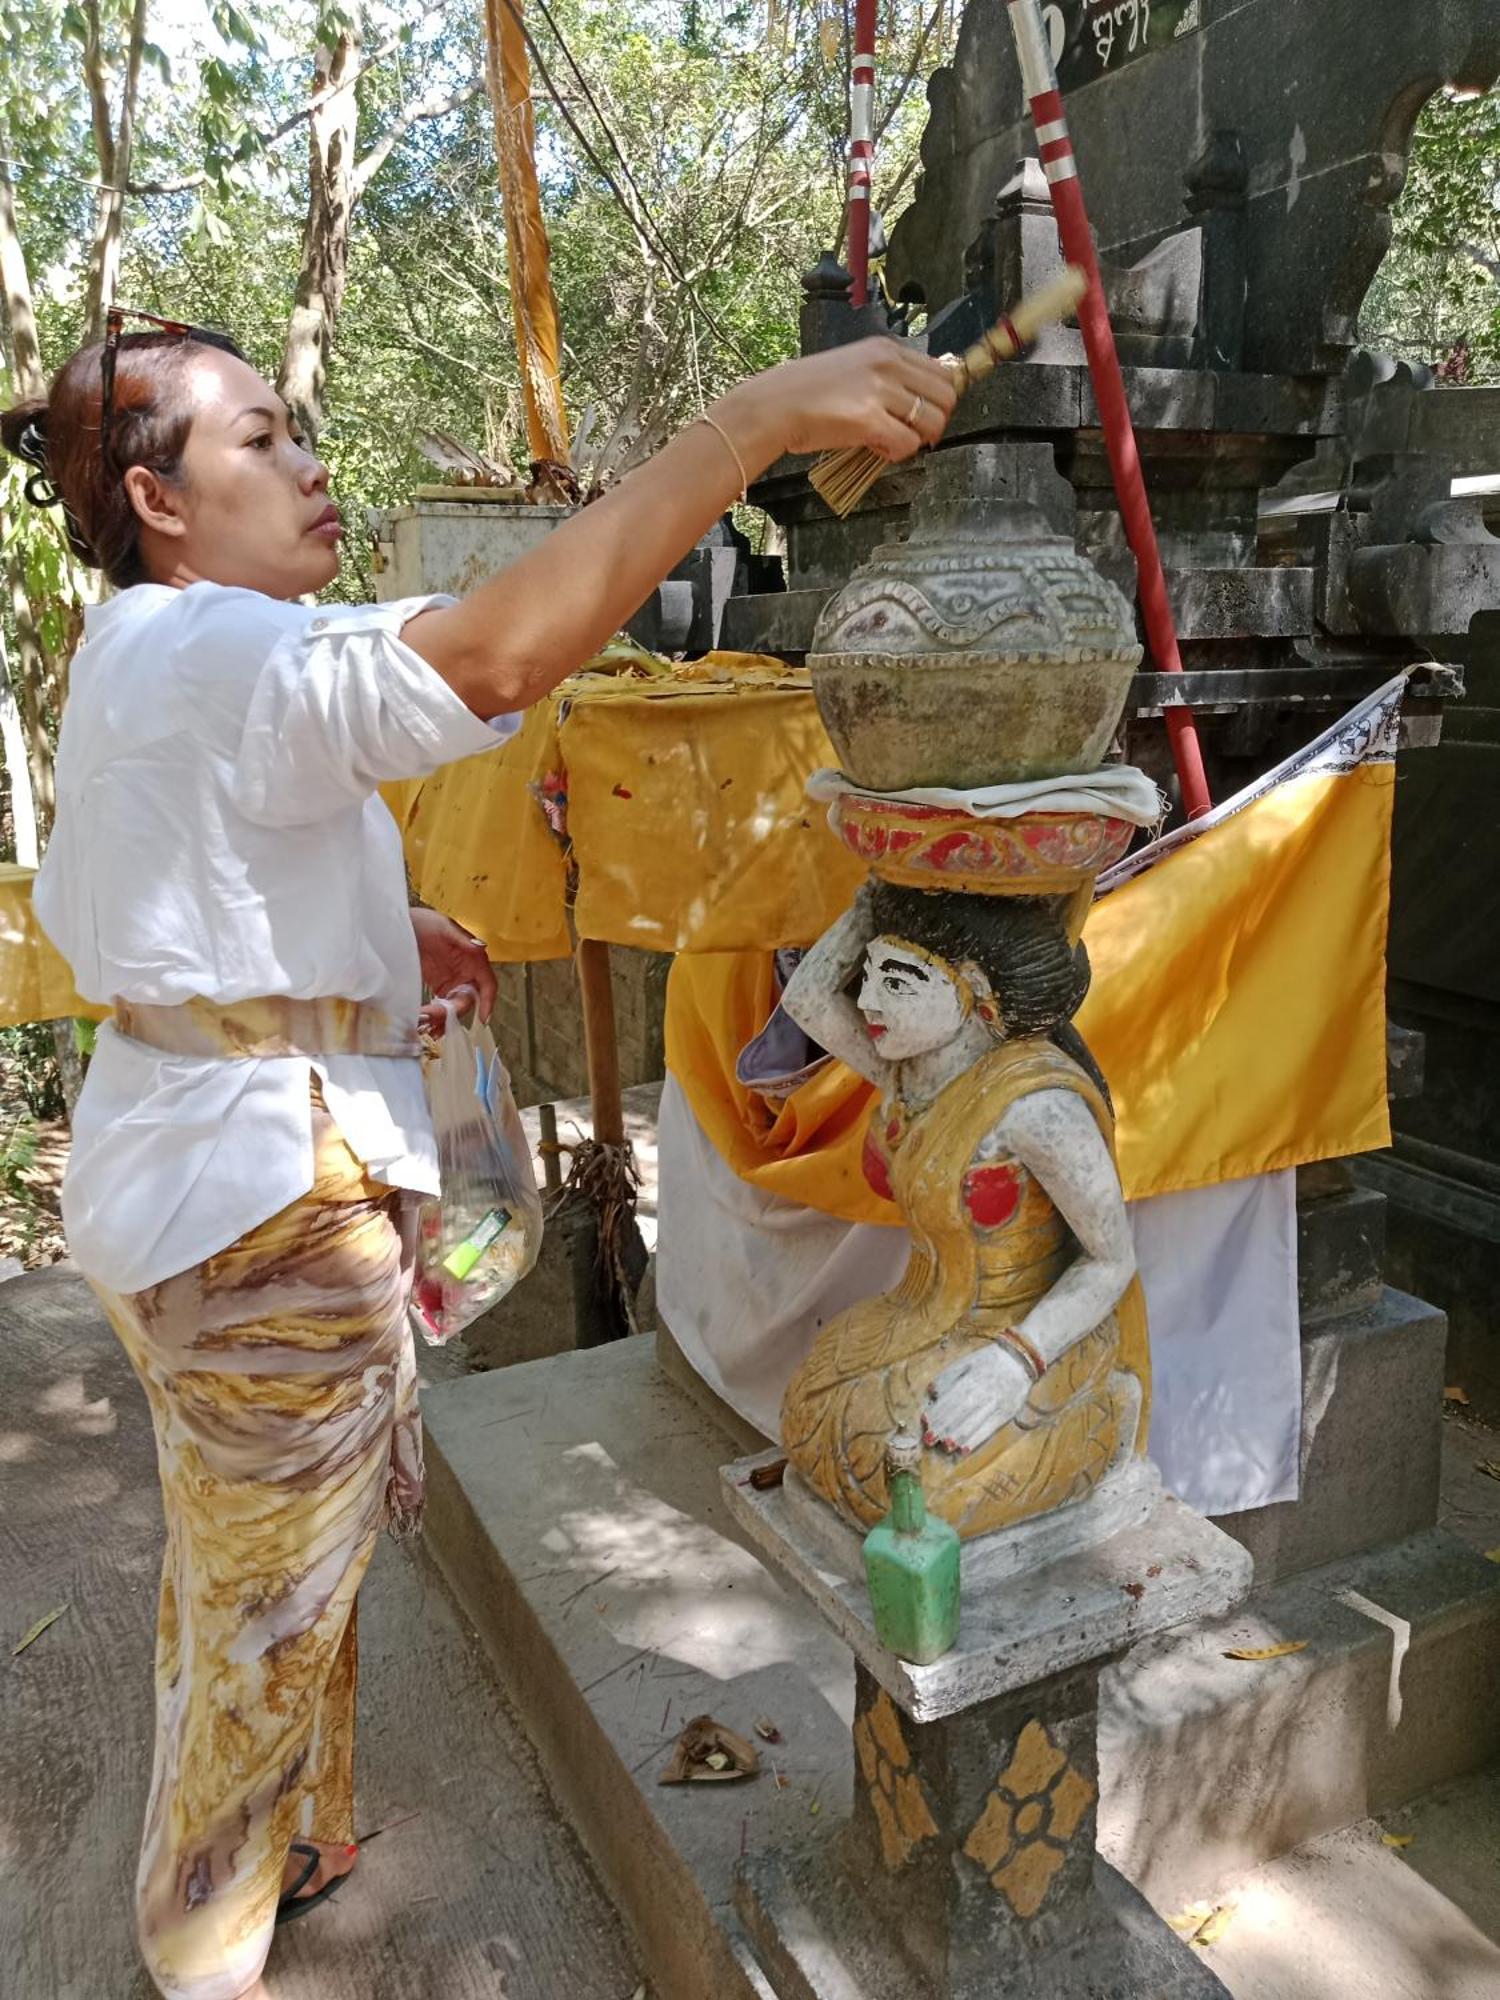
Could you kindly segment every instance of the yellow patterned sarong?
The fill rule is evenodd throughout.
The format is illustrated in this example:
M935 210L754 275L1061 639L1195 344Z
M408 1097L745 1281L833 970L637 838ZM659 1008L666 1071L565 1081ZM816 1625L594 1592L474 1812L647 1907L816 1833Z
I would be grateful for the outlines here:
M269 1947L289 1843L297 1837L333 1844L353 1841L352 1771L356 1683L355 1598L382 1523L410 1528L420 1512L422 1471L414 1357L406 1313L409 1267L401 1192L371 1179L329 1115L313 1082L314 1183L305 1196L196 1268L128 1297L94 1286L144 1386L155 1424L167 1533L156 1652L157 1728L154 1768L138 1881L140 1946L154 1980L168 2000L233 2000L258 1978Z

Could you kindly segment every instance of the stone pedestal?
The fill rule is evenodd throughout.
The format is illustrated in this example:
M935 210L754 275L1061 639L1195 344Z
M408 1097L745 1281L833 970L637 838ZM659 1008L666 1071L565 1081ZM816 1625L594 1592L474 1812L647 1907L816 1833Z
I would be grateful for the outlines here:
M957 1646L934 1664L916 1667L884 1651L873 1631L862 1579L839 1568L783 1489L757 1490L749 1475L776 1458L764 1453L723 1473L729 1509L774 1574L812 1602L856 1655L853 1810L837 1836L748 1858L737 1871L736 1907L765 1973L780 2000L977 2000L1000 1992L1019 2000L1175 2000L1225 1989L1096 1852L1100 1668L1144 1635L1229 1609L1250 1589L1251 1565L1244 1549L1176 1501L1161 1498L1145 1523L1094 1547L988 1588L967 1589Z

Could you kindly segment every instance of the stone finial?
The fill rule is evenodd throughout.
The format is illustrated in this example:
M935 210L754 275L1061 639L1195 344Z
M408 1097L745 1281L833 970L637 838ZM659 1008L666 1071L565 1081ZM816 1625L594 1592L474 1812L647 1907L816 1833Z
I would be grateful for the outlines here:
M830 248L822 252L816 264L801 276L801 287L808 301L827 301L848 302L852 286L851 274L839 261L835 251Z
M1033 155L1019 160L1011 177L1000 189L995 197L994 212L999 217L1004 218L1025 213L1047 215L1052 213L1048 183L1040 161Z

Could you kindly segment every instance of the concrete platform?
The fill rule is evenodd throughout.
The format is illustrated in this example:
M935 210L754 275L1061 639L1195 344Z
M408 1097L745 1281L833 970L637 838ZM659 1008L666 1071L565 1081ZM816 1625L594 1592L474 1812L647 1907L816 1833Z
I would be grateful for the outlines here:
M1152 1466L1138 1463L1157 1489L1147 1519L1097 1543L1003 1580L977 1581L965 1567L959 1636L951 1650L929 1665L915 1665L887 1651L876 1639L862 1567L837 1568L821 1538L808 1531L809 1496L794 1509L789 1484L757 1490L753 1475L781 1457L774 1451L735 1461L721 1475L731 1517L772 1570L805 1598L907 1715L919 1722L935 1721L1081 1665L1097 1662L1145 1638L1195 1618L1215 1616L1240 1602L1250 1589L1252 1567L1244 1548L1160 1489Z
M1369 1815L1396 1809L1423 1791L1500 1758L1500 1704L1494 1697L1500 1661L1500 1569L1440 1529L1308 1574L1259 1594L1231 1616L1147 1642L1106 1672L1100 1702L1101 1850L1158 1904L1171 1908L1215 1892L1223 1883L1310 1840ZM1270 1647L1290 1640L1306 1650L1264 1662L1230 1660L1227 1651Z
M719 1490L719 1468L736 1450L698 1405L662 1378L647 1340L556 1358L440 1389L427 1400L435 1501L428 1540L493 1652L559 1797L633 1929L662 2000L736 2000L763 1993L732 1904L732 1878L740 1859L803 1844L848 1811L852 1661L818 1615L791 1600L740 1542ZM1115 1670L1101 1718L1101 1849L1125 1872L1149 1877L1150 1899L1165 1913L1256 1866L1266 1854L1409 1798L1427 1782L1479 1767L1500 1748L1492 1666L1500 1657L1500 1569L1445 1536L1295 1578L1206 1632L1152 1641ZM654 1782L684 1721L705 1711L747 1735L765 1717L783 1740L764 1749L766 1773L744 1784L661 1788ZM1305 1652L1258 1664L1223 1660L1225 1650L1305 1639Z
M1438 1517L1441 1453L1440 1425L1447 1323L1444 1315L1421 1301L1378 1285L1372 1303L1334 1318L1304 1322L1302 1344L1303 1390L1300 1499L1218 1519L1218 1525L1251 1550L1259 1587L1432 1528ZM1344 1214L1341 1203L1315 1204L1319 1212ZM1363 1224L1364 1196L1355 1197L1355 1220Z

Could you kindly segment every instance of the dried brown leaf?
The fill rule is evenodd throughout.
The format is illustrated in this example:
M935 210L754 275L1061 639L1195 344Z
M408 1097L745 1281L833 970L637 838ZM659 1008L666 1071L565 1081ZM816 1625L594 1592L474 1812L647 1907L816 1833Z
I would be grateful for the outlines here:
M1408 1847L1413 1844L1414 1836L1410 1834L1399 1835L1397 1834L1385 1833L1382 1837L1383 1844L1389 1848L1400 1850Z
M1223 1656L1232 1660L1252 1662L1267 1661L1299 1653L1307 1648L1309 1641L1285 1641L1265 1647L1230 1649Z
M783 1741L782 1731L766 1716L760 1716L755 1719L754 1726L756 1735L767 1743L778 1744Z
M759 1769L759 1755L753 1744L708 1715L701 1715L689 1721L676 1739L671 1757L658 1782L666 1785L698 1781L728 1781L755 1775Z
M1444 1402L1467 1407L1470 1403L1470 1398L1467 1392L1460 1386L1447 1386L1444 1391Z
M1500 1461L1477 1461L1476 1470L1484 1476L1500 1481Z

